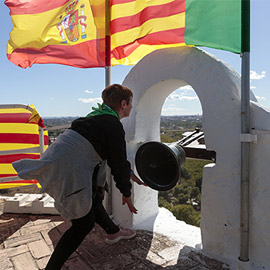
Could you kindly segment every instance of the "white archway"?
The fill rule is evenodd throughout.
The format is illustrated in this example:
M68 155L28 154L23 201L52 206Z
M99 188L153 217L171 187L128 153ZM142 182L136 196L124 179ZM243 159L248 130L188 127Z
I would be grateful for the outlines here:
M202 193L202 211L201 228L203 248L211 253L232 259L239 257L240 205L240 107L240 76L226 64L212 56L196 48L180 47L155 51L140 61L130 72L122 83L132 89L134 94L133 103L133 110L131 116L123 121L126 134L129 160L134 164L134 156L139 146L146 141L160 141L160 117L163 104L167 96L176 89L182 86L189 85L193 88L200 100L203 113L203 125L206 147L210 150L215 150L217 157L216 164L210 164L204 167ZM158 213L157 192L134 185L134 198L135 204L140 210L138 215L131 216L128 212L119 212L117 206L121 203L114 194L113 201L114 216L123 222L138 226L148 220L155 219L155 215ZM252 100L253 128L270 126L269 113L257 104L253 93L251 93ZM260 171L254 168L250 175L255 174L260 185L267 185L265 178ZM261 155L267 157L270 153L270 147L266 146L267 151ZM250 256L261 257L256 250L258 245ZM255 225L258 217L254 214L253 220ZM270 231L263 235L270 238ZM270 201L265 196L263 202ZM269 242L264 247L270 246ZM255 228L253 234L257 233ZM261 205L262 201L257 204ZM253 147L251 151L255 151Z

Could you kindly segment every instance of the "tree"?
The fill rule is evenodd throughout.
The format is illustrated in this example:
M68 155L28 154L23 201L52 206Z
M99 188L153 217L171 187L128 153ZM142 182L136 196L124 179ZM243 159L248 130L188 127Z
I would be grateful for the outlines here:
M200 193L200 191L198 187L193 187L191 190L190 196L192 200L193 199L197 200L197 198Z
M174 206L171 211L178 220L181 220L187 223L188 224L200 227L200 212L195 211L191 205L176 205L178 206Z
M177 199L178 204L187 204L189 200L189 195L187 194L180 193L177 198L178 200Z
M161 197L159 197L158 202L159 206L162 207L163 207L169 210L170 212L172 209L172 205L167 201L163 198Z
M181 170L181 178L185 179L186 180L190 179L191 177L190 173L188 171L185 167L182 167Z

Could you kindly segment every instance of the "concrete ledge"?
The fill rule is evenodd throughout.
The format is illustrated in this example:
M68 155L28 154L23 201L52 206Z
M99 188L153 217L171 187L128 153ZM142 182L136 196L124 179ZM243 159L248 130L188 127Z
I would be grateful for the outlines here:
M21 193L17 193L12 197L4 196L0 196L0 200L3 200L3 213L33 214L43 214L60 215L57 211L54 206L54 199L52 198L47 194L31 194Z

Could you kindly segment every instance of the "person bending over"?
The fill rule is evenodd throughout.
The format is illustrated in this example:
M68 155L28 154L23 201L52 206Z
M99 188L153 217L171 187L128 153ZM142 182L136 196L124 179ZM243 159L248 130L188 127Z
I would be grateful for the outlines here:
M137 210L133 204L131 197L131 179L140 185L145 185L133 172L127 157L126 150L125 133L120 120L130 114L132 107L132 90L116 83L105 88L102 93L103 103L96 108L85 117L79 118L73 121L71 127L58 137L56 141L46 150L39 160L26 159L14 162L13 166L18 173L19 177L23 179L36 179L42 186L41 192L45 192L55 199L55 207L62 217L71 221L71 226L62 236L55 248L45 269L50 270L58 270L78 247L85 237L93 228L95 223L101 226L107 234L105 242L112 245L122 239L130 239L136 235L136 231L129 228L123 228L115 224L108 215L102 204L106 187L106 165L110 167L116 186L122 194L122 203L127 205L130 212L136 214Z

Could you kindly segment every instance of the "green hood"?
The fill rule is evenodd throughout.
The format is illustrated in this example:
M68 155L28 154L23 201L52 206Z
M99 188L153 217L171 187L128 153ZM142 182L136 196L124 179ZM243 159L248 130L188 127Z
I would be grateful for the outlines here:
M85 117L90 117L99 115L103 115L107 114L115 116L119 119L119 117L117 113L107 105L103 103L104 104L99 104L98 102L98 108L92 107L92 110L94 110Z

